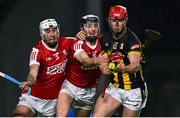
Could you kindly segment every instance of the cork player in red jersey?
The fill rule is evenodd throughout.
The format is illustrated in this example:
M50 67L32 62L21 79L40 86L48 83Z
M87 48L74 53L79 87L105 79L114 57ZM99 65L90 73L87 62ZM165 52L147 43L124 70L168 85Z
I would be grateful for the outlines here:
M71 52L69 65L67 67L66 75L66 79L63 84L60 92L58 97L57 106L57 116L60 117L64 117L68 115L68 111L72 105L75 109L75 117L86 117L90 116L91 111L93 108L95 102L96 88L97 84L97 80L100 76L101 73L99 67L100 64L108 61L107 58L99 58L98 56L100 55L101 51L100 43L99 26L99 19L97 16L93 15L86 15L81 18L81 28L85 33L87 37L83 40L78 39L74 41L71 47Z
M30 56L29 67L29 73L27 77L27 81L26 82L22 82L25 89L27 89L27 87L31 87L31 91L30 95L24 93L20 96L19 101L13 114L13 116L24 117L22 116L30 117L35 116L33 115L38 114L38 116L54 116L56 111L56 102L60 88L64 79L65 73L65 69L67 61L68 54L70 47L71 43L74 39L72 38L59 37L60 29L55 19L46 19L41 22L40 23L39 27L40 31L40 35L42 40L37 43L32 49Z

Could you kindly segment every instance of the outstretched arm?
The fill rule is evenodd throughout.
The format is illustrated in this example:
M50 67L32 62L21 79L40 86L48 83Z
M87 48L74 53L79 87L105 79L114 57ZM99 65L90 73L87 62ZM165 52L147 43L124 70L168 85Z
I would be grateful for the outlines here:
M105 58L101 57L96 57L90 58L87 53L83 50L82 49L80 53L79 51L79 53L75 55L75 57L79 62L85 66L98 65L99 65L108 61L108 58L103 57Z
M27 81L26 82L22 82L23 86L21 87L25 90L28 90L28 87L33 86L31 85L35 84L39 69L39 65L37 64L32 64L34 65L30 65L30 68L29 73L27 77Z
M38 73L39 69L39 65L38 64L34 64L30 66L30 70L27 78L27 81L30 81L33 85L36 81L36 80Z

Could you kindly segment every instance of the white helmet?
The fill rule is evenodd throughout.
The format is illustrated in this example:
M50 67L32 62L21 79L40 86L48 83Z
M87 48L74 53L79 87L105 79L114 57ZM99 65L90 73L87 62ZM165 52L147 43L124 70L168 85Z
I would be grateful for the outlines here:
M40 32L42 32L44 34L45 33L44 30L52 27L58 27L58 33L59 31L59 26L56 21L55 19L46 19L42 21L41 20L39 27Z

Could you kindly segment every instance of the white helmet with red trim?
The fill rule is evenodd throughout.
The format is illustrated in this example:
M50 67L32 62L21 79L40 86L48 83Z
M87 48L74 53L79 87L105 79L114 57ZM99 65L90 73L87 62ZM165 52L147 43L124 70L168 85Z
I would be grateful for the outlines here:
M59 34L59 26L56 21L55 19L47 19L43 20L41 23L40 21L39 29L42 34L45 34L45 31L44 30L49 28L56 27L57 27L58 32Z

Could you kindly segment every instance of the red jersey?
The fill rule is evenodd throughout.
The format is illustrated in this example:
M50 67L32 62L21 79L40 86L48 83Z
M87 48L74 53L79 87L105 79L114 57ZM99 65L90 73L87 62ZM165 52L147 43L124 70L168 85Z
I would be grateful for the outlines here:
M70 61L67 67L66 79L73 84L79 87L84 88L95 88L97 83L97 80L100 76L100 71L97 65L96 65L89 67L85 67L78 61L73 57L82 50L83 50L87 53L90 58L96 57L101 53L100 42L98 38L96 45L92 47L93 46L88 45L86 41L79 40L75 40L71 46L71 50Z
M55 49L52 49L46 46L46 44L42 41L44 40L39 41L33 48L30 55L30 61L29 65L35 64L39 64L40 65L38 74L37 79L37 80L33 86L32 87L31 91L31 95L39 98L46 99L54 99L58 97L58 95L61 85L64 80L65 73L65 69L67 61L68 53L70 49L71 42L73 41L73 38L69 39L71 38L60 37L58 45Z

